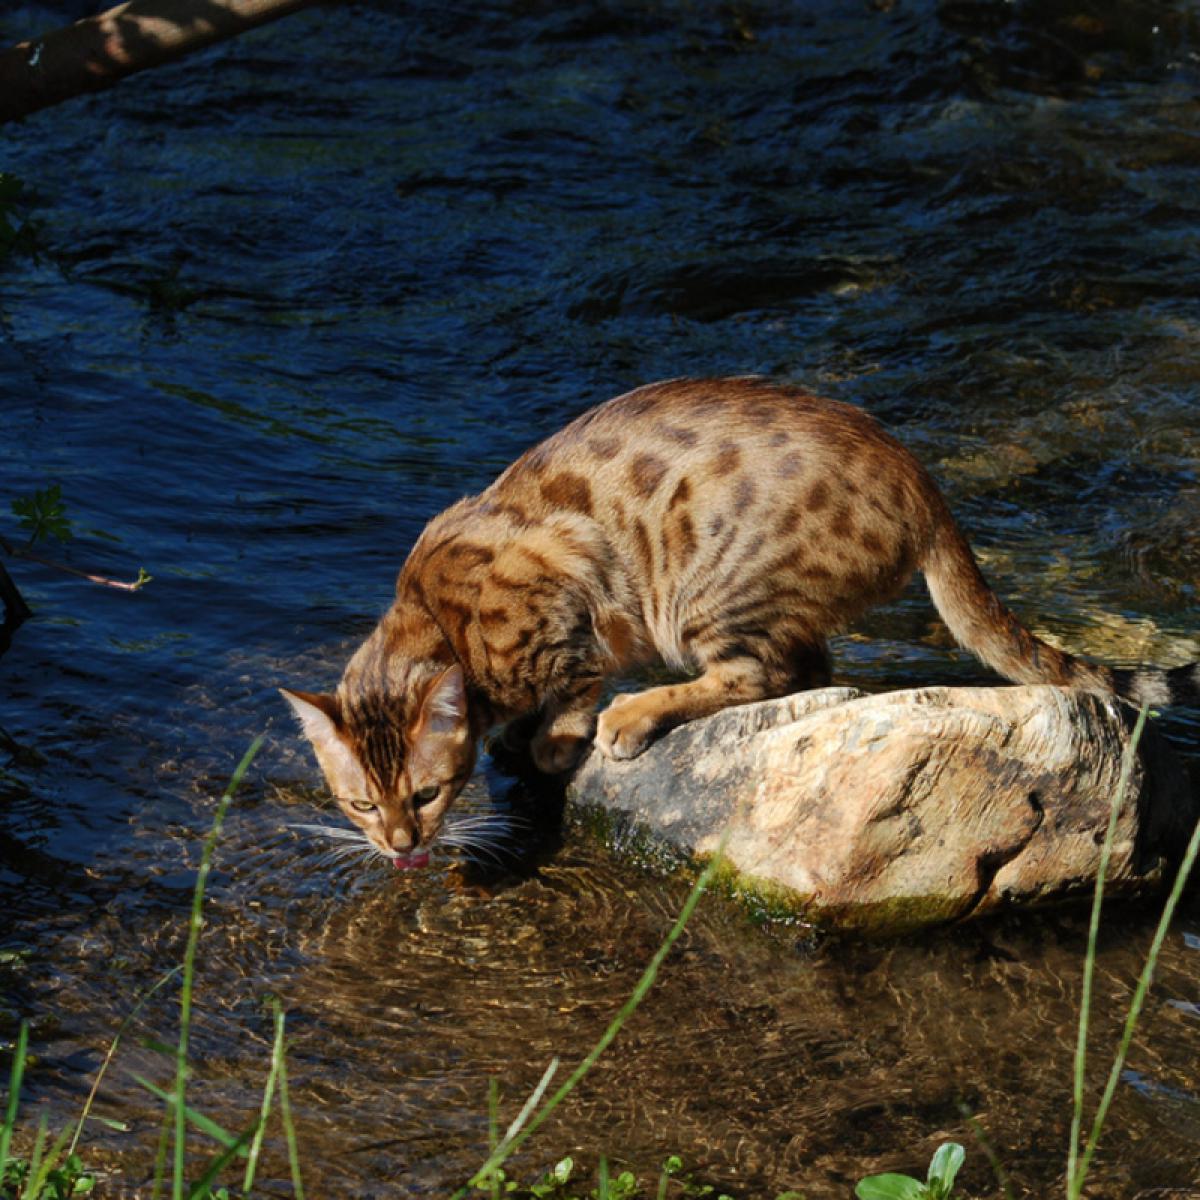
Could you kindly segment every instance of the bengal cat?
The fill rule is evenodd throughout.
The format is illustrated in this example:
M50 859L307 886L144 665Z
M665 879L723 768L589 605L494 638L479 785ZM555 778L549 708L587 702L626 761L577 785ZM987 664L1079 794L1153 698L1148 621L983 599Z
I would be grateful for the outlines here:
M729 706L829 683L827 639L869 608L895 596L919 567L935 605L955 639L1012 682L1060 684L1157 704L1198 699L1200 666L1123 672L1076 659L1029 634L990 590L933 480L911 454L862 410L759 379L670 381L644 387L590 410L517 460L487 489L452 506L429 523L399 573L394 603L352 658L333 694L283 691L302 723L334 796L375 849L400 862L431 843L473 767L479 735L501 722L539 713L530 751L538 768L551 774L571 769L591 741L612 759L634 758L663 730ZM615 697L597 719L593 713L606 677L658 658L691 679Z

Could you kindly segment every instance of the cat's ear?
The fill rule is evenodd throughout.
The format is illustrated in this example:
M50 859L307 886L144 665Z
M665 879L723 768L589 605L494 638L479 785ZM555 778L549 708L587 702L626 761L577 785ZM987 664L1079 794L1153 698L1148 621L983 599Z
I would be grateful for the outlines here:
M336 797L361 797L366 795L366 786L362 771L349 744L342 732L343 721L340 705L334 694L316 694L281 688L281 693L291 706L312 746L327 783Z
M469 715L464 674L461 665L455 664L434 678L421 699L419 713L411 734L412 771L432 779L447 779L470 771L475 751Z
M302 692L280 687L281 693L299 719L305 734L318 752L331 750L339 740L338 731L341 724L341 711L336 695Z
M467 700L464 674L461 665L455 664L436 677L423 698L419 726L423 734L434 736L443 736L460 733L468 729Z

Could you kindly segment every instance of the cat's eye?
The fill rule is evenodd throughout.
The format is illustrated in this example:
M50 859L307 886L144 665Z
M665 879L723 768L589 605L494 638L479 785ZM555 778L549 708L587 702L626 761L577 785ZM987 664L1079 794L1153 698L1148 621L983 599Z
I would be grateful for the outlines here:
M436 799L440 791L440 787L436 785L430 785L419 789L414 793L413 798L414 802L419 805L428 803Z
M365 800L351 800L349 802L351 807L357 812L365 814L375 811L376 807L375 803Z

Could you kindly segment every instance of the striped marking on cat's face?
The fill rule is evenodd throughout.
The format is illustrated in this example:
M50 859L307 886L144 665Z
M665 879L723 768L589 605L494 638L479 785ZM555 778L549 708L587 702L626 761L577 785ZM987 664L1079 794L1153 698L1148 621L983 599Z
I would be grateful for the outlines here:
M462 669L456 664L429 682L408 713L398 713L394 705L366 695L347 701L336 695L281 691L300 720L331 791L349 820L360 828L373 847L399 867L423 865L428 849L437 837L446 813L470 776L475 761L475 740L470 730Z

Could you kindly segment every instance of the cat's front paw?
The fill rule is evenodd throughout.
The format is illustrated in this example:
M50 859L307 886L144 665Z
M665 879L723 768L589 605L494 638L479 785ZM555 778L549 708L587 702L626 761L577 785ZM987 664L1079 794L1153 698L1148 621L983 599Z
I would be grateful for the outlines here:
M614 697L609 707L599 715L595 737L595 745L607 757L619 760L631 759L642 753L654 738L659 726L659 714L656 706L649 705L639 694L620 694Z

